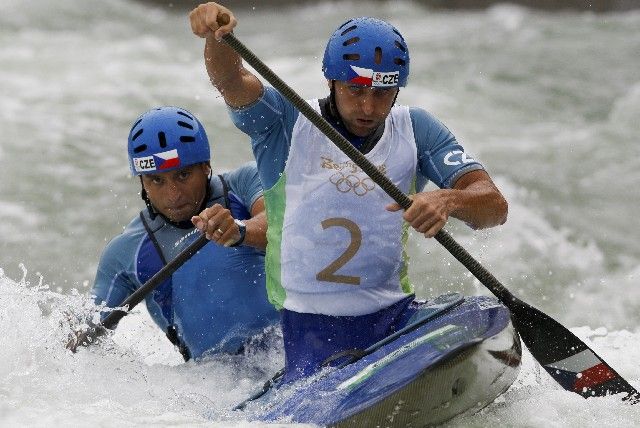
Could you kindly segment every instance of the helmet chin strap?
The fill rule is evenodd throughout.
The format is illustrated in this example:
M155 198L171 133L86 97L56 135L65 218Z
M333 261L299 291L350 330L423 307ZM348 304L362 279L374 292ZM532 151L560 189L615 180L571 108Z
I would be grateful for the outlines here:
M395 104L398 96L399 95L400 87L398 87L398 91L397 91L391 106L392 108Z
M141 198L144 202L149 212L151 219L154 220L155 218L159 213L153 206L150 200L149 199L142 180L142 176L141 175L139 176L141 187Z
M330 95L330 113L342 123L342 119L338 111L337 106L335 100L335 80L331 80Z

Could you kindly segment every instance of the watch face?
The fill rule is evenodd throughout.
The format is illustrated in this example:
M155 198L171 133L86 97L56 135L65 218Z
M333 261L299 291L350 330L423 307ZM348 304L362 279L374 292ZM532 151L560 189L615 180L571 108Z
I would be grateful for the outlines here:
M246 233L246 226L244 222L240 220L236 219L234 219L235 224L238 226L239 230L240 236L239 240L235 243L231 245L233 247L241 245L244 241Z

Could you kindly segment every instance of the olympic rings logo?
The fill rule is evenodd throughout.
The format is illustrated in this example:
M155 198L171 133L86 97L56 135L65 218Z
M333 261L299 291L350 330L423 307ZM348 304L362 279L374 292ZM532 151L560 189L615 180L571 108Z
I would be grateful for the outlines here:
M337 190L343 193L347 193L352 190L358 196L363 196L375 188L375 183L368 177L360 178L353 174L346 175L341 172L335 172L330 178L330 182L336 186Z

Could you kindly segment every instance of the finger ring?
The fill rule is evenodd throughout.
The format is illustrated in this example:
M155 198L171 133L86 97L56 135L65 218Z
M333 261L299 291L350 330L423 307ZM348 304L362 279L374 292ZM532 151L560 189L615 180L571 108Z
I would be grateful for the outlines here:
M219 228L216 228L218 229L216 230L221 236L224 232Z

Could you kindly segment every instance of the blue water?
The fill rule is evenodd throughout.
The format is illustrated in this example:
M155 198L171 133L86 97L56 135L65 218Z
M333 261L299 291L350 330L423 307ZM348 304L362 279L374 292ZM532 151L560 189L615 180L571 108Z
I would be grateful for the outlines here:
M75 314L88 308L85 300L102 248L141 208L138 182L128 176L125 146L130 123L142 111L160 104L182 105L201 117L213 142L213 170L225 170L252 158L247 138L228 121L222 99L209 87L202 59L202 42L191 34L186 15L122 0L105 2L73 0L50 2L3 0L0 18L0 245L0 329L0 425L68 426L88 419L104 425L249 426L244 417L227 412L283 364L277 346L247 358L223 358L186 366L141 310L127 317L112 340L87 352L70 355L61 346ZM509 220L503 227L474 233L452 219L447 230L513 292L571 328L634 385L640 388L639 348L640 294L640 246L636 215L640 192L640 147L636 142L640 112L640 14L546 13L505 5L474 12L432 11L409 2L334 2L272 10L260 5L238 12L240 24L235 34L306 99L326 93L320 68L321 54L327 35L348 16L374 14L395 23L411 45L412 75L398 102L423 107L436 114L485 165L510 202ZM633 426L640 412L612 398L587 400L560 390L527 354L518 382L498 401L473 418L455 421L451 426ZM419 295L427 297L451 290L484 295L488 292L436 242L412 235L409 242L410 272Z

